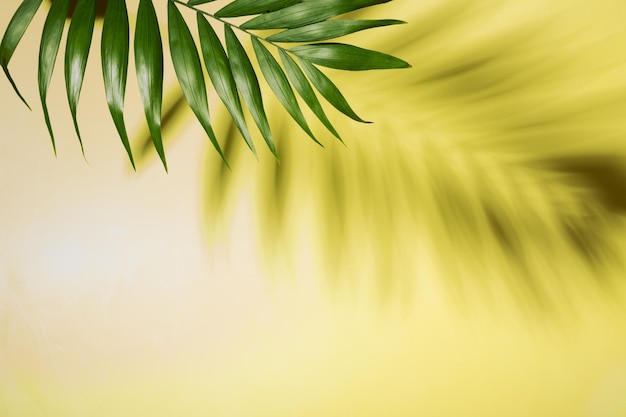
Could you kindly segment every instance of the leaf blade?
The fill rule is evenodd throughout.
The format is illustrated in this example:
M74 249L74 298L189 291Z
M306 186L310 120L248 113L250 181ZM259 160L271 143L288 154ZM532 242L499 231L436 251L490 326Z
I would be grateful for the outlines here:
M267 40L273 42L314 42L327 40L336 38L357 32L378 27L402 24L407 23L399 20L387 19L385 20L329 20L283 31L275 34L268 37Z
M208 3L215 1L216 0L189 0L187 3L188 5L193 6L200 5Z
M242 29L251 29L255 30L295 28L323 21L336 16L359 9L392 1L390 0L354 0L350 1L340 0L318 0L316 1L305 1L283 9L260 15L242 24Z
M262 72L271 89L275 94L279 101L301 128L317 143L321 145L310 129L301 111L294 93L290 86L289 81L277 62L267 48L265 48L257 38L253 37L252 42L253 47Z
M276 157L277 154L275 145L264 108L259 83L251 63L247 55L245 50L231 28L226 25L225 30L226 45L233 75L239 91L261 133L269 148Z
M35 15L43 0L24 0L11 19L0 43L0 63L6 76L13 88L15 92L24 104L30 109L28 103L20 92L9 71L8 66L13 54Z
M237 93L237 86L231 70L230 63L225 51L215 31L201 13L197 13L197 20L202 52L206 68L210 78L217 93L249 147L254 148L254 144L249 132L245 119L241 102Z
M184 95L187 101L215 148L226 163L225 157L213 130L210 120L206 88L200 60L195 43L188 27L181 13L172 1L168 1L168 24L170 52L178 80Z
M379 69L390 69L411 68L410 64L400 59L387 54L358 47L351 45L339 43L319 43L315 44L297 46L288 50L300 58L304 59L315 64L335 69L355 71L361 71Z
M299 62L303 70L311 82L324 98L339 111L356 121L363 123L372 123L362 119L356 114L340 91L330 79L318 69L306 60L298 59Z
M84 156L84 148L77 120L77 111L78 103L82 86L93 33L96 13L96 2L91 0L79 0L68 31L65 54L65 72L66 90L71 113L74 125L79 141Z
M136 71L141 97L148 126L154 145L166 171L167 171L167 164L164 151L161 129L161 120L163 85L163 50L160 31L155 10L151 0L140 0L137 16L134 43L135 61Z
M290 56L281 49L278 50L286 72L292 84L299 94L318 118L323 124L337 139L342 140L339 134L329 120L306 77L300 68Z
M215 16L220 18L225 17L236 17L266 13L282 9L302 2L304 0L235 0L219 10L215 14Z
M124 120L124 104L127 79L130 44L128 13L125 0L109 0L105 14L102 31L101 52L103 77L108 107L116 128L133 168L136 168Z
M70 0L57 0L52 5L49 11L43 28L39 52L38 75L38 86L46 125L51 139L54 152L56 156L56 146L55 139L51 124L47 103L47 93L54 69L56 59L62 36L65 21L69 8Z

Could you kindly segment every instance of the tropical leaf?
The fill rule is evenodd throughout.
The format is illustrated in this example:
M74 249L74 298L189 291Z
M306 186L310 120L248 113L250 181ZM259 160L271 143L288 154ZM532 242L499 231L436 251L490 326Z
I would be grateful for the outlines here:
M365 49L350 45L338 43L318 43L320 44L304 45L290 49L290 51L299 57L315 64L336 69L356 71L365 70L403 68L411 67L408 63L392 56L378 52Z
M220 99L249 149L257 155L246 113L250 116L274 157L279 154L264 103L267 94L272 94L291 117L315 142L320 143L300 107L295 91L332 135L341 138L329 120L316 94L315 89L333 106L356 121L365 122L352 109L339 89L316 65L353 71L410 67L405 61L383 53L346 44L321 42L364 30L403 23L398 20L352 20L341 16L356 10L385 3L392 0L315 0L235 0L219 6L217 12L211 13L201 8L215 0L167 0L167 38L175 74L182 92L176 102L186 102L201 125L218 154L226 161L210 117L208 91L203 66L203 62L215 93ZM162 31L152 0L139 0L134 35L130 29L126 0L107 0L103 23L100 54L107 104L117 132L134 169L135 163L124 119L124 112L131 34L134 42L135 71L152 147L156 150L166 170L167 165L163 141L163 126L182 108L176 105L165 118L162 113L164 80ZM82 150L83 143L77 120L78 106L92 39L95 19L102 15L97 0L54 0L42 31L38 74L40 95L46 124L56 154L56 145L46 101L65 22L70 20L65 52L65 79L69 108ZM24 0L15 13L0 44L0 64L18 96L26 103L8 71L8 64L21 38L30 24L42 0ZM198 45L182 14L183 9L196 12ZM216 25L224 29L224 39L217 36ZM282 48L281 43L300 43L290 49ZM244 39L252 45L252 54L243 44ZM255 32L278 28L278 33ZM261 73L269 89L260 85ZM228 19L247 17L243 22Z
M220 18L225 17L236 17L266 13L282 9L302 2L302 0L236 0L216 12L215 16Z
M47 94L50 81L51 80L60 43L66 17L69 10L70 0L57 0L52 4L45 22L40 45L38 73L38 83L40 95L45 121L52 141L53 149L56 155L56 145L47 105Z
M129 21L125 0L109 0L105 14L102 32L101 50L103 78L109 110L119 135L133 167L135 170L135 164L124 120L124 102L127 78L129 53Z
M319 70L305 59L300 59L299 61L304 71L312 83L324 98L337 109L344 114L356 121L364 123L372 123L362 119L356 114L340 91L332 81Z
M202 14L198 13L197 20L203 56L207 71L218 95L226 107L232 118L237 128L250 148L254 148L253 142L246 124L242 106L237 91L236 83L232 73L229 60L223 47L215 31Z
M330 122L327 117L315 93L304 74L295 62L287 53L280 49L278 51L287 74L290 79L292 84L299 94L328 130L337 138L341 140L340 136Z
M84 155L84 149L77 121L77 110L80 93L82 86L93 33L96 13L96 2L91 0L79 0L68 32L65 54L65 75L67 95L75 129L80 143L81 149Z
M16 48L42 2L42 0L24 0L17 10L10 22L0 43L0 63L7 78L18 96L26 106L30 109L30 107L25 99L20 92L16 84L12 78L8 69L8 65Z
M264 111L262 97L257 77L245 50L234 33L230 26L225 26L225 30L226 44L234 77L236 84L239 89L244 101L247 105L268 146L273 153L276 154L276 149L267 118ZM252 145L251 150L256 154Z
M216 0L189 0L187 4L192 6L197 5L199 5L209 3L214 1Z
M291 88L287 77L282 70L280 66L269 51L265 48L257 38L252 38L252 43L263 74L269 85L276 95L278 99L292 117L300 126L316 143L321 144L315 137L311 131L301 111L294 93Z
M151 0L140 0L138 11L134 42L136 72L142 101L150 133L156 150L166 170L167 166L161 132L161 119L163 88L163 54L161 37L155 10Z
M271 42L311 42L322 41L336 38L357 32L373 28L407 23L399 20L328 20L309 25L292 29L288 29L268 37L267 40Z
M295 28L323 21L333 17L365 7L388 2L391 0L355 0L351 1L339 0L319 0L317 1L306 1L278 10L258 16L246 22L241 27L245 29L272 29Z
M212 127L210 120L206 88L200 60L192 35L182 15L173 2L168 2L168 21L170 50L175 70L181 87L189 105L209 137L210 141L223 159L223 154Z

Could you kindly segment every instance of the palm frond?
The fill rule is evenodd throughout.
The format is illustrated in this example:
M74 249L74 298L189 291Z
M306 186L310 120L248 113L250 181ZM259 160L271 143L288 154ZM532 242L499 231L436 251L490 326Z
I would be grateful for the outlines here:
M105 13L102 31L101 50L103 78L108 106L113 120L124 147L128 155L131 165L136 168L124 119L124 105L128 70L129 50L129 20L125 0L109 0Z
M8 65L17 46L28 27L41 4L43 0L27 0L20 5L10 22L0 44L0 64L10 83L19 97L30 110L30 107L20 92L17 86L12 78L8 69Z
M314 89L333 105L355 120L363 122L352 110L339 90L315 65L352 71L376 69L408 68L407 62L383 53L346 44L325 41L360 31L403 23L398 20L353 20L342 18L346 13L384 3L391 0L360 0L348 2L336 0L235 0L222 5L214 14L203 8L214 0L163 0L167 2L168 42L175 73L186 101L224 162L228 165L210 118L203 62L214 89L227 110L250 150L257 155L245 114L247 109L271 152L277 157L278 153L264 104L264 98L259 81L259 71L284 109L312 140L319 143L298 103L297 93L334 137L340 137L325 115ZM107 101L113 121L133 168L135 163L124 121L124 102L128 69L129 42L132 35L134 46L135 69L151 141L167 171L167 165L162 135L163 109L163 81L164 77L162 33L152 0L139 0L135 33L130 33L126 0L109 0L105 12L100 55ZM39 63L39 89L46 123L56 153L54 134L46 103L47 94L66 20L70 20L65 51L65 79L69 106L77 135L82 149L83 143L77 120L78 103L93 34L96 15L103 3L96 0L56 0L52 4L43 29ZM5 33L0 48L0 64L20 99L26 103L7 69L12 55L43 0L24 0L18 8ZM183 15L183 9L196 14L199 48ZM251 40L258 68L242 44L241 35ZM217 34L214 26L222 26L224 33L224 42ZM289 43L299 44L288 48L281 45Z

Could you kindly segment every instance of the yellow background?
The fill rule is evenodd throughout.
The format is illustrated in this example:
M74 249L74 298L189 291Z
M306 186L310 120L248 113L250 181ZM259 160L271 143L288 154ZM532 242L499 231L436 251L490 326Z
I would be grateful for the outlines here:
M305 273L313 261L306 252L298 255L295 271L273 280L267 277L254 230L255 201L244 188L234 211L229 237L209 246L203 229L201 188L205 146L198 126L190 124L181 140L167 148L170 172L166 175L155 159L132 173L106 108L98 62L99 38L97 31L78 113L88 161L83 160L67 108L60 59L48 99L57 140L58 158L54 157L40 109L36 84L36 54L45 13L40 10L11 62L12 73L34 110L30 112L18 101L5 77L0 77L0 416L34 416L307 416L626 417L626 318L618 296L600 295L592 285L573 301L564 301L559 312L527 311L477 291L467 304L449 296L441 277L427 256L420 258L421 284L409 295L410 301L381 304L358 290L331 290L314 274ZM126 116L131 132L140 129L142 112L133 76L129 80ZM10 0L0 3L0 32L4 30L19 1ZM397 8L416 9L421 2L396 0L400 4L387 15L381 6L378 17L404 18ZM541 7L520 7L515 19L530 21L541 12ZM571 7L605 7L608 11L613 2L570 2ZM175 83L171 66L166 66L166 86ZM624 55L624 46L614 46L614 54ZM128 2L132 17L135 2Z

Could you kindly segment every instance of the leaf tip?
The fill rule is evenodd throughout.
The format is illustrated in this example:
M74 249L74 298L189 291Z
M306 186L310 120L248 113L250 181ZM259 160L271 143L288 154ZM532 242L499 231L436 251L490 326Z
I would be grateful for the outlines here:
M29 110L32 111L32 109L23 96L19 90L17 86L9 72L8 67L6 63L3 63L2 66L4 72L8 80L13 88L15 92L23 103L24 103Z
M137 170L135 162L131 154L130 156L130 160L131 166L134 172L137 172Z

